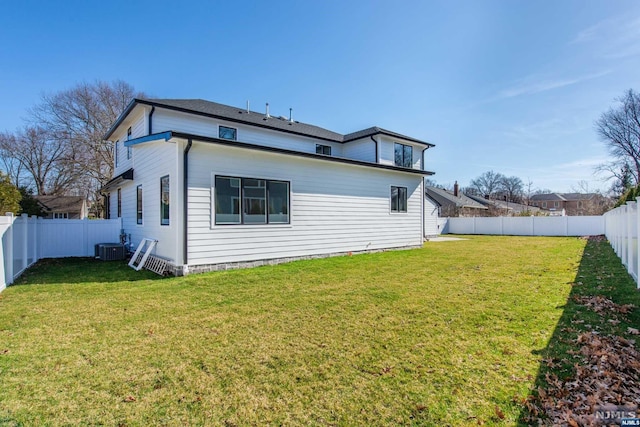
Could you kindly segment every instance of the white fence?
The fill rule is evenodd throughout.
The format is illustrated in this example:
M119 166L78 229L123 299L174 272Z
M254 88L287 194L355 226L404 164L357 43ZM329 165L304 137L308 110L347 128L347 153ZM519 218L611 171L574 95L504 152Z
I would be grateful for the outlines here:
M0 292L14 281L27 268L42 258L75 257L93 256L96 243L118 242L121 228L121 220L79 220L30 218L25 215L18 217L9 214L5 216L0 216L0 234L3 242L0 248Z
M479 234L533 236L571 236L600 235L605 234L605 220L603 216L560 216L556 217L544 216L531 216L529 217L471 217L449 218L446 231L451 234Z
M606 237L634 280L638 283L638 279L640 260L639 258L640 254L638 247L638 233L640 226L640 212L637 202L627 202L626 204L607 212L604 216L606 224Z

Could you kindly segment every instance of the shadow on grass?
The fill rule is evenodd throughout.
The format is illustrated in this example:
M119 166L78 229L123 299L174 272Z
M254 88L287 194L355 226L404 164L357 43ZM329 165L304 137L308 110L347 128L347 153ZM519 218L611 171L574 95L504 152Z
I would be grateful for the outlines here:
M576 370L574 364L579 361L570 352L580 351L580 345L575 341L581 333L595 331L603 335L614 335L630 338L627 331L628 326L637 328L640 323L640 295L634 282L606 239L600 236L590 238L587 242L571 292L563 308L563 313L547 346L538 353L542 359L534 386L530 394L536 397L538 388L547 389L546 374L555 374L560 381L567 381L575 377ZM609 322L611 313L598 314L579 302L579 298L587 296L603 296L620 305L633 304L636 308L620 319L622 323ZM530 425L534 420L526 420L531 415L525 407L521 413L519 426Z
M13 285L63 284L96 283L127 282L145 280L159 280L164 278L147 270L136 271L127 265L127 261L102 261L91 258L57 258L53 259L42 259L22 274Z

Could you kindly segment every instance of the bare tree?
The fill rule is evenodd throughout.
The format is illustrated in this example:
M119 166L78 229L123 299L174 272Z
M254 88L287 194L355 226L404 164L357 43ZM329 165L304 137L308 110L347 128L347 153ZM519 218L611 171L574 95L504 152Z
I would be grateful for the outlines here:
M516 202L518 203L522 201L523 192L524 188L524 183L519 177L515 176L508 177L504 176L501 181L500 185L500 189L504 194L509 202Z
M64 143L57 139L52 137L48 131L40 127L27 126L13 133L0 133L0 150L6 159L4 163L10 162L19 169L18 174L11 178L19 180L22 168L30 176L32 185L38 195L51 194L64 194L73 183L77 181L81 173L76 166L74 161L70 159ZM17 187L21 182L13 182Z
M111 179L113 170L113 146L102 138L135 95L142 98L143 94L136 94L132 86L122 81L117 81L113 83L99 82L92 84L82 83L73 88L50 95L44 95L40 103L31 110L31 116L32 120L48 130L52 136L68 145L71 156L88 175L101 185Z
M630 88L622 97L617 99L619 105L602 114L595 124L597 133L606 145L611 155L615 158L614 162L606 163L599 166L598 170L611 173L610 177L622 178L615 173L621 165L628 164L636 185L640 184L640 95Z
M501 187L502 180L504 179L504 175L497 173L493 171L489 171L484 173L477 178L471 181L470 186L476 190L483 197L487 198L491 198Z

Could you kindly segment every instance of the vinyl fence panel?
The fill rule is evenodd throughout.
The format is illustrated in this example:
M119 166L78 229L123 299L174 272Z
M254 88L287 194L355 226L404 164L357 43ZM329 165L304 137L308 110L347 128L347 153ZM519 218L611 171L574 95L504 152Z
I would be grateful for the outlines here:
M25 215L18 217L9 214L0 218L0 232L2 244L0 250L0 292L4 289L29 267L42 258L79 257L89 257L94 256L94 246L99 243L118 243L121 229L121 219L107 220L79 220L30 218Z

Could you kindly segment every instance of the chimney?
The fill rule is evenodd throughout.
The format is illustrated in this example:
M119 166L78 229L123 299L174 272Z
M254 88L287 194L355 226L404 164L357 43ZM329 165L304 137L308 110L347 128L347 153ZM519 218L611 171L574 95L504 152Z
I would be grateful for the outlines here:
M454 196L457 197L459 196L459 186L457 182L458 181L455 181L454 186Z

